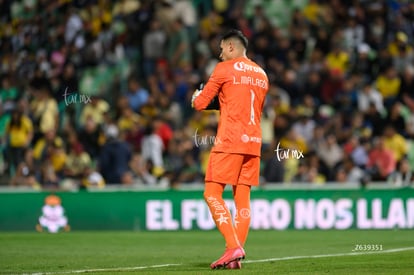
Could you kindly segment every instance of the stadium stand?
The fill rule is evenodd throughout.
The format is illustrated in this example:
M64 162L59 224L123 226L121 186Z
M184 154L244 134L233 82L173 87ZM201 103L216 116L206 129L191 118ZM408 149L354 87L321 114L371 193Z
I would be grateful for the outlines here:
M262 121L263 139L261 184L293 183L323 185L333 182L354 185L381 182L402 186L410 185L413 179L414 157L413 141L414 137L414 2L401 0L357 1L302 0L286 1L246 0L201 1L197 0L128 0L120 1L98 0L54 0L12 1L0 1L0 115L0 178L2 185L25 186L36 189L53 189L102 188L109 185L126 186L181 187L202 182L209 151L215 141L218 113L214 111L195 113L188 102L194 90L207 79L218 60L220 33L229 28L238 28L250 39L249 56L265 68L271 83ZM130 166L115 172L121 181L112 183L100 165L102 148L111 147L113 142L127 144L125 160ZM120 158L106 149L106 167L116 167L110 162Z

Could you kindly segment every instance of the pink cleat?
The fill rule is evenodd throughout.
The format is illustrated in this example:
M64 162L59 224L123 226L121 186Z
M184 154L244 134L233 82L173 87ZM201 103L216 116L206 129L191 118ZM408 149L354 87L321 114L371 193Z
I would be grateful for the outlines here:
M241 261L239 260L231 262L225 267L228 269L241 269Z
M238 248L234 248L230 249L231 248L226 249L223 255L216 261L211 264L211 269L216 269L220 268L225 267L229 264L235 261L238 261L245 258L245 252L243 248L241 247L236 247Z

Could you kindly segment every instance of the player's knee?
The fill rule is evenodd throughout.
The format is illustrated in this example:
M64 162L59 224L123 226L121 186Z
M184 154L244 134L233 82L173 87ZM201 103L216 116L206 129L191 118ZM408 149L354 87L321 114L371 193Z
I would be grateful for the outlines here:
M206 190L203 194L204 200L208 203L209 203L220 200L221 198L221 194L214 192L213 192Z
M219 184L210 182L206 182L205 190L204 191L203 196L205 200L207 203L213 201L220 200L222 197L222 193L225 187Z
M241 220L250 221L251 217L250 208L246 207L244 208L238 209L238 218Z
M205 201L208 203L211 198L215 197L211 192L205 191L204 190L203 196Z

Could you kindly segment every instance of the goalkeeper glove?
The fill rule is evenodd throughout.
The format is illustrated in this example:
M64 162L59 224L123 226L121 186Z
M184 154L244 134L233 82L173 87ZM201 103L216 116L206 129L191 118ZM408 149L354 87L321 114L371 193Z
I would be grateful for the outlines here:
M197 97L201 94L204 84L200 84L200 85L199 89L196 89L192 96L191 103L191 107L194 108L194 102Z

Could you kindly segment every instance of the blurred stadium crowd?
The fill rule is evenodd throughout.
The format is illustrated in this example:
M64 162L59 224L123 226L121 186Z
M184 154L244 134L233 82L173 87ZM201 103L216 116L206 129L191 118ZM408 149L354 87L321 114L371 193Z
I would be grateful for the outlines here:
M414 3L410 1L380 0L311 0L277 1L123 0L119 1L99 0L1 0L0 5L0 41L1 105L0 112L1 162L0 169L4 183L14 186L29 186L35 188L72 188L103 187L109 184L136 186L175 186L202 181L210 148L214 145L218 116L217 111L193 112L188 100L199 84L205 82L218 60L220 33L229 28L239 28L250 40L248 56L266 68L271 84L262 119L263 146L261 179L263 183L329 183L360 184L374 181L387 182L401 186L408 185L413 181L414 153L412 143L414 136Z

